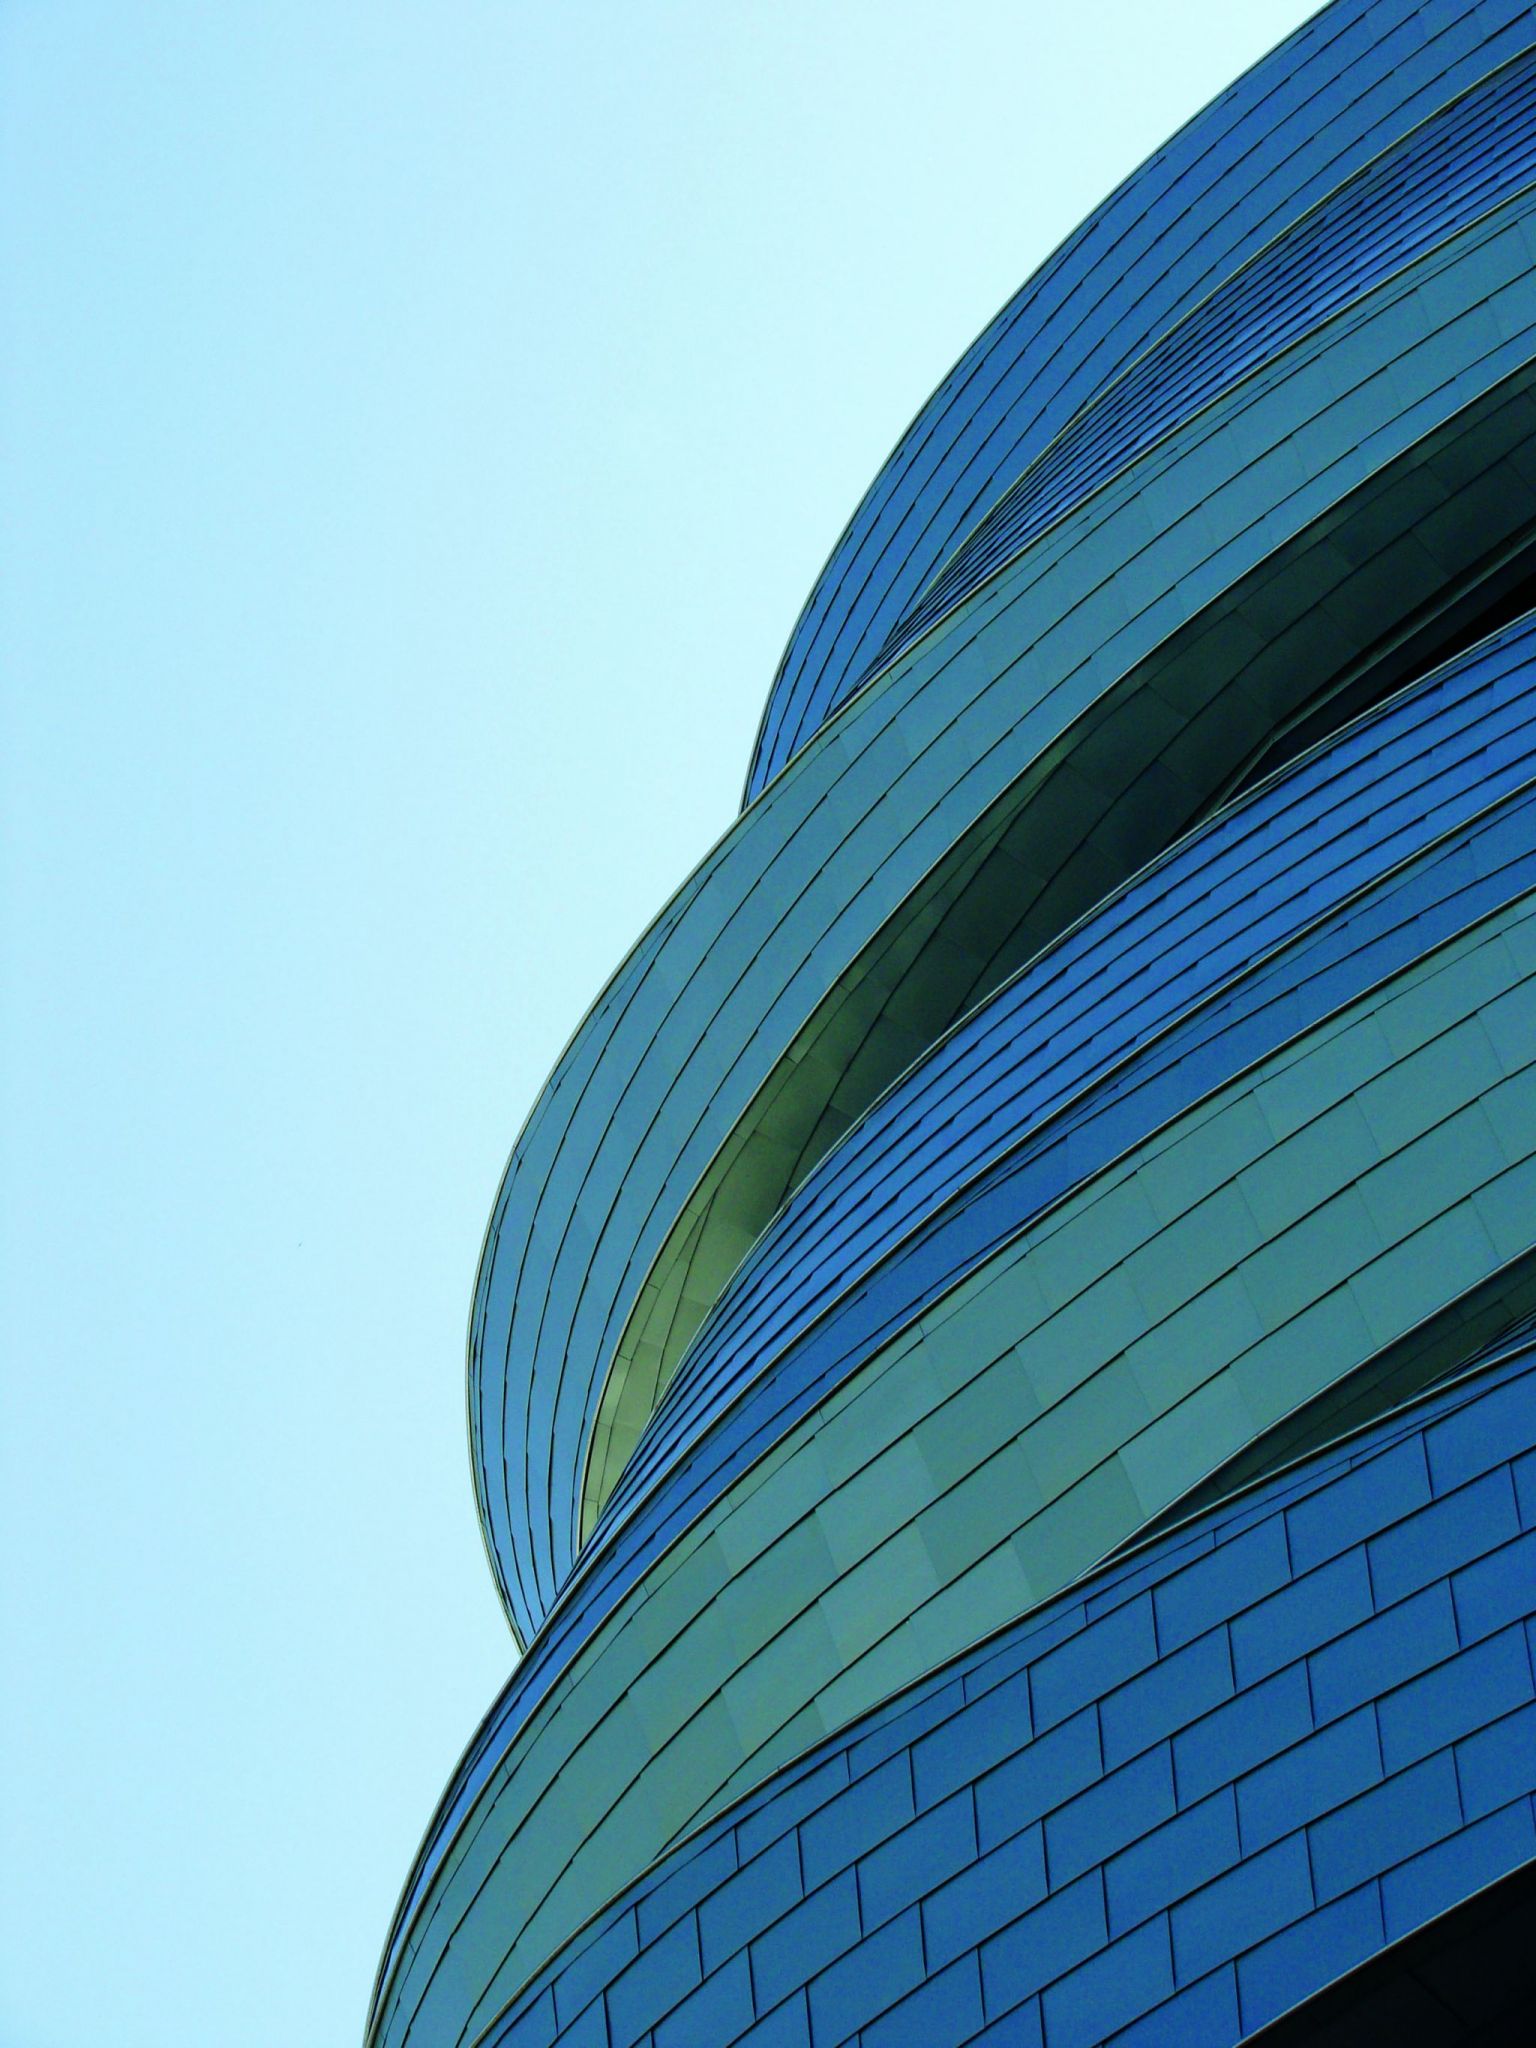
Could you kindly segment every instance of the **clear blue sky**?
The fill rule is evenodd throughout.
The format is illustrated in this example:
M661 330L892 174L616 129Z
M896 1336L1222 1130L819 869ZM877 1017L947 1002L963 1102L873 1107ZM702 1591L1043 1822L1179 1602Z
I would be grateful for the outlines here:
M917 404L996 306L1113 183L1311 8L1289 1L611 0L350 0L0 0L0 680L4 694L3 1314L0 2048L323 2048L356 2042L386 1921L436 1795L513 1656L479 1547L464 1443L462 1336L482 1229L506 1150L561 1044L630 941L733 814L758 716L786 631L841 524Z

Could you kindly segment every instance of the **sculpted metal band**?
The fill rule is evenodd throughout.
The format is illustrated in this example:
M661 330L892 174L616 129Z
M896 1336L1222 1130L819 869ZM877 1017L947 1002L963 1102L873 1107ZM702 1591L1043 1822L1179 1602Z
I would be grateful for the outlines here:
M773 681L738 820L656 917L581 1023L516 1143L489 1225L470 1317L469 1418L478 1506L496 1582L525 1653L442 1795L388 1931L367 2027L371 2048L724 2048L724 2044L1037 2044L1511 2040L1531 1989L1536 1682L1536 16L1516 0L1335 0L1198 116L1106 201L999 313L915 418L835 547Z

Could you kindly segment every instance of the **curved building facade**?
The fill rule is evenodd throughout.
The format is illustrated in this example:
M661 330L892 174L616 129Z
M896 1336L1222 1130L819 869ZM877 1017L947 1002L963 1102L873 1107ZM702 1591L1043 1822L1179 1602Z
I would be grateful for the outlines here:
M1334 0L1131 176L1006 306L915 418L832 553L774 679L738 820L654 920L579 1027L514 1148L488 1229L470 1315L469 1422L477 1499L493 1570L524 1654L442 1796L389 1929L368 2023L375 2048L1030 2043L1506 2039L1531 1990L1524 1944L1536 1873L1536 18L1513 0Z

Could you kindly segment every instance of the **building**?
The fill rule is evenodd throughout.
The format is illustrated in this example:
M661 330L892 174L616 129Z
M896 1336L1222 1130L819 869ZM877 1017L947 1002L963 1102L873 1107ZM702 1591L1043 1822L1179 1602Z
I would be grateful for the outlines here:
M469 1405L478 1502L494 1572L526 1653L456 1771L410 1875L379 1971L369 2042L494 2048L1166 2042L1498 2039L1528 1980L1536 1726L1536 584L1536 18L1511 0L1336 0L1169 141L1022 288L925 405L853 518L797 624L769 700L740 818L648 929L580 1027L518 1141L490 1223L471 1314Z

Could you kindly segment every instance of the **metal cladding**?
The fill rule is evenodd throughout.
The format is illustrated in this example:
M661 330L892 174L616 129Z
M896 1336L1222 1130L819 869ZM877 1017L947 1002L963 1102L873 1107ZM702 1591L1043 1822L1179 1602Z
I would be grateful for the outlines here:
M407 1881L374 1987L371 2044L723 2048L724 2043L1235 2042L1277 2022L1298 2040L1440 2001L1449 2042L1527 1993L1518 1927L1536 1834L1536 18L1511 0L1334 0L1133 175L1004 309L916 418L832 554L775 678L740 818L655 920L583 1021L517 1143L492 1215L471 1310L468 1407L477 1498L497 1582L525 1653L456 1770Z
M1536 1855L1530 1796L1536 1713L1526 1626L1536 1554L1529 1516L1536 1476L1536 1365L1522 1348L1446 1394L1417 1405L1084 1581L818 1746L689 1837L610 1904L521 1993L485 2037L498 2048L605 2036L582 2016L605 2003L610 2040L707 2043L751 2038L756 2014L787 2007L780 2037L906 2047L973 2040L1006 2014L1005 2040L1235 2042Z

